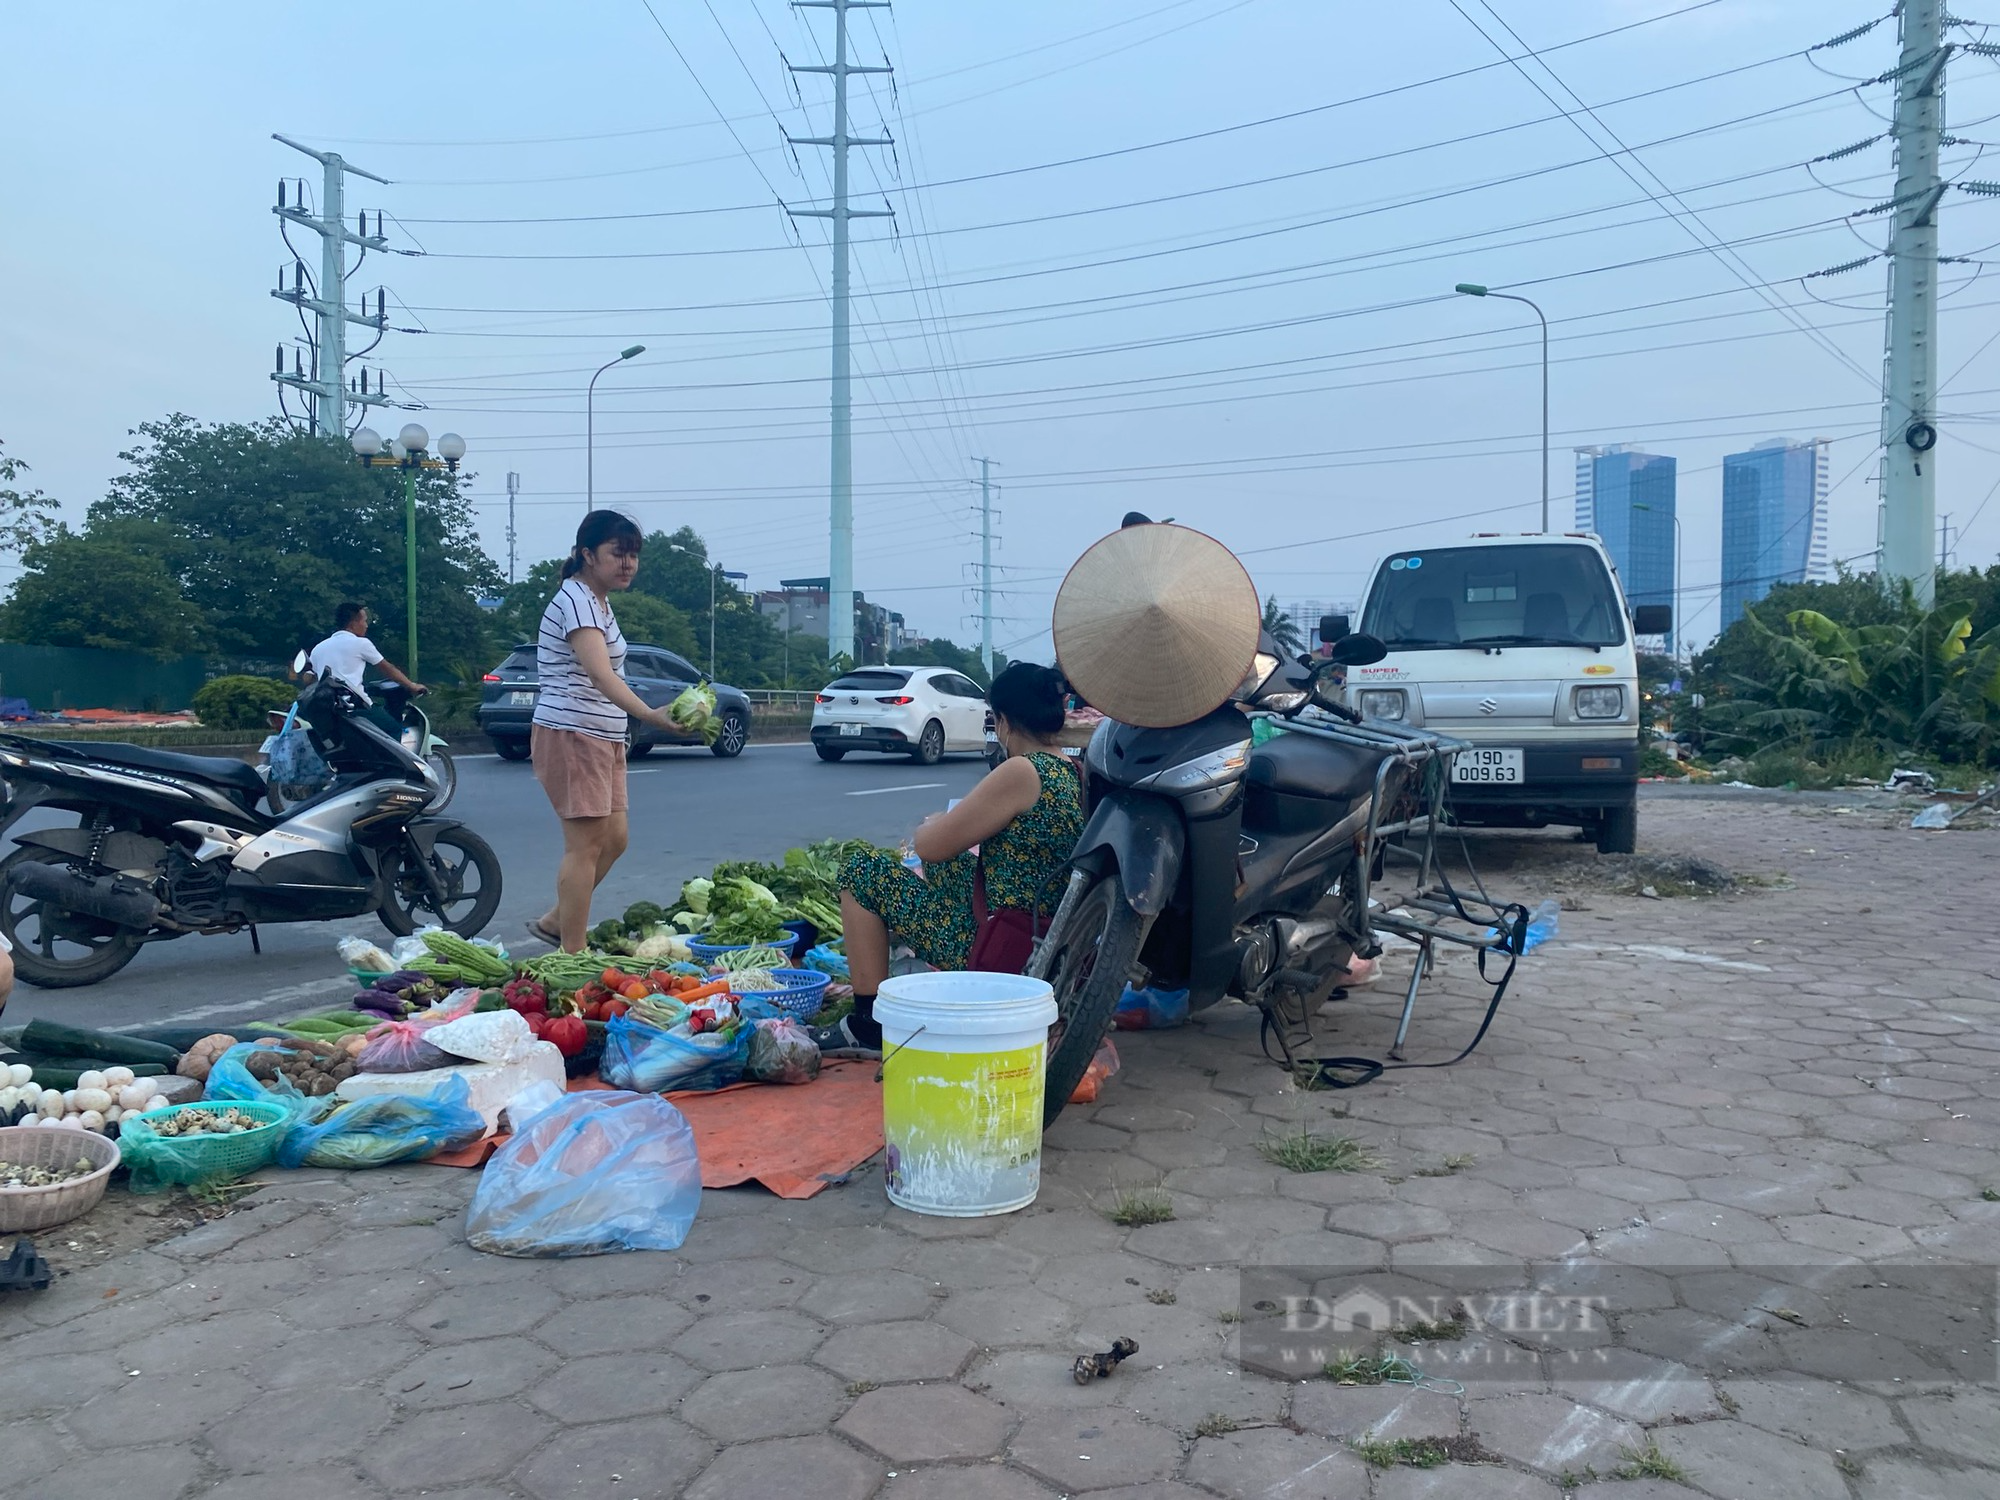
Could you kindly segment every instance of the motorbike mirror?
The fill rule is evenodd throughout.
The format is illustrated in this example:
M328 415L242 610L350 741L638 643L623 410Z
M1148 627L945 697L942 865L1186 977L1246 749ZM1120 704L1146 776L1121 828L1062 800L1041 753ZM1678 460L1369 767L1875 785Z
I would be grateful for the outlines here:
M1318 628L1318 639L1323 644L1333 644L1339 642L1351 633L1350 617L1344 614L1328 614L1320 617Z
M291 669L295 676L302 673L307 669L309 662L309 655L306 650L302 649L297 652L292 660Z
M1373 636L1352 632L1332 643L1328 658L1341 666L1362 666L1378 662L1386 656L1387 649L1383 642Z

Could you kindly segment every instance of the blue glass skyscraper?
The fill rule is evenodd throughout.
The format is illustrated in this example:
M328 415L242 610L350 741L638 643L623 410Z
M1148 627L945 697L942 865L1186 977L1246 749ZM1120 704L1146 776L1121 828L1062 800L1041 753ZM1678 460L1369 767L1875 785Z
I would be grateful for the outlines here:
M1741 619L1745 606L1764 598L1776 583L1822 580L1830 576L1827 528L1828 446L1824 439L1800 444L1777 438L1723 459L1721 629Z
M1614 561L1629 604L1675 604L1675 522L1677 491L1677 461L1673 457L1647 454L1623 445L1577 448L1575 488L1577 530L1598 534ZM1665 643L1672 653L1682 622L1677 619Z

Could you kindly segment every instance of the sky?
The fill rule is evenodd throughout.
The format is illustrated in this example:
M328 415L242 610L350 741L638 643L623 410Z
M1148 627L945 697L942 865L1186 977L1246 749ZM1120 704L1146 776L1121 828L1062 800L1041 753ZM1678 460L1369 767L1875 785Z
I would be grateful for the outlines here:
M854 206L895 212L855 223L854 300L856 585L926 633L973 641L979 455L995 479L996 646L1046 657L1049 610L1063 570L1129 508L1199 526L1238 550L1262 592L1303 610L1357 599L1378 556L1483 530L1533 530L1540 504L1539 333L1526 307L1453 295L1462 280L1533 297L1550 318L1553 516L1570 520L1574 446L1628 441L1679 459L1688 639L1715 632L1723 455L1772 437L1833 439L1832 555L1872 565L1885 261L1813 275L1878 253L1893 170L1888 142L1814 162L1886 131L1894 23L1835 48L1806 49L1884 15L1888 0L1430 0L1376 8L1300 0L1018 0L1000 7L903 0L851 18L854 58L895 72L853 81L852 130L895 142L852 152ZM585 505L585 382L632 342L648 350L597 383L594 494L656 529L692 525L752 588L826 572L830 252L824 222L784 212L829 201L829 152L783 139L831 133L830 81L786 70L832 56L832 13L761 0L669 0L342 6L117 4L83 0L0 11L0 278L0 439L73 519L106 490L136 424L179 410L209 422L274 414L273 348L298 339L296 313L269 294L290 256L271 208L281 176L320 192L318 165L271 138L281 132L391 180L349 180L348 208L381 209L392 247L352 269L349 297L384 289L394 330L364 362L411 411L381 416L463 434L483 544L506 566L506 473L520 474L519 567L564 551ZM1978 257L2000 239L2000 202L1955 190L1942 204L1943 274L1938 511L1952 515L1959 564L1992 562L2000 533L2000 289ZM1949 73L1947 175L1976 181L2000 112L2000 60L1959 56ZM315 274L317 240L291 236Z

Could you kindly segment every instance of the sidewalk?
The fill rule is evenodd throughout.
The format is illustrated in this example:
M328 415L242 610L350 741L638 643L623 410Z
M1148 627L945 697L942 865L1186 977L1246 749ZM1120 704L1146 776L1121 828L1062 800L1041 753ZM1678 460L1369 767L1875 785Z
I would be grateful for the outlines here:
M279 1173L236 1214L65 1278L44 1294L0 1298L0 1492L28 1500L347 1500L351 1497L1003 1500L1073 1494L1431 1500L1743 1500L2000 1500L1992 1267L2000 1261L2000 982L1990 928L2000 897L2000 834L1907 832L1885 813L1679 800L1646 808L1647 846L1786 882L1696 901L1578 891L1558 944L1530 956L1482 1050L1452 1069L1395 1073L1353 1092L1300 1094L1258 1054L1254 1017L1234 1006L1182 1031L1120 1036L1121 1073L1048 1135L1041 1200L1020 1215L965 1221L920 1218L886 1206L878 1165L804 1203L743 1189L708 1193L684 1252L526 1263L478 1255L462 1243L472 1173L430 1167L349 1174ZM1443 1386L1349 1385L1241 1373L1240 1265L1516 1280L1522 1260L1587 1266L1610 1332L1576 1360L1482 1327L1395 1348ZM1579 847L1548 837L1476 844L1490 885L1534 900ZM1475 989L1454 965L1419 1007L1412 1056L1448 1057L1476 1024ZM1258 1144L1300 1129L1352 1136L1376 1161L1361 1171L1289 1172L1267 1161ZM1341 1007L1338 1050L1380 1053L1398 1000L1389 982ZM1106 1217L1123 1191L1164 1190L1172 1220L1123 1229ZM1114 1376L1078 1387L1070 1363L1125 1336L1140 1349ZM1851 1259L1880 1267L1878 1287L1827 1283L1816 1269ZM1983 1307L1939 1266L1983 1265Z

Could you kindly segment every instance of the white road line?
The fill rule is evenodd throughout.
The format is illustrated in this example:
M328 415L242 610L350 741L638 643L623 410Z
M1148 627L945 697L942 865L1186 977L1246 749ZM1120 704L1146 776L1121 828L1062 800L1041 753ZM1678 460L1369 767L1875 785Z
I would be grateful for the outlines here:
M917 790L940 789L947 785L943 783L922 783L865 789L846 792L845 795L852 797L870 796Z
M247 1011L268 1010L271 1018L276 1019L290 1005L338 990L352 991L358 986L350 977L342 976L301 983L277 989L255 999L209 1005L106 1029L117 1033L153 1027L186 1024L205 1020L211 1016L241 1014Z

